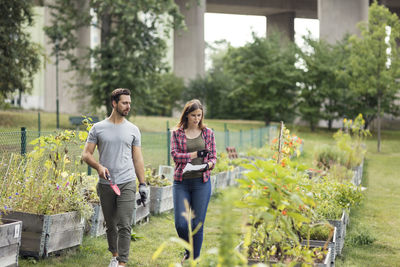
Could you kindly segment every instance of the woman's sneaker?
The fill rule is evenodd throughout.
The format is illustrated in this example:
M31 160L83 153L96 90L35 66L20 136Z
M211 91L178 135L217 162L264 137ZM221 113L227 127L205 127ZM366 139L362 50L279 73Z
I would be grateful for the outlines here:
M108 267L118 267L119 263L116 257L112 257L112 258Z

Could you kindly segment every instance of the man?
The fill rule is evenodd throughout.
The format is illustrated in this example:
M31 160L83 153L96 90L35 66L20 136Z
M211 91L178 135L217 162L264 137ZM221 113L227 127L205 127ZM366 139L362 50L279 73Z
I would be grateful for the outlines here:
M146 186L144 178L144 163L141 150L141 135L139 130L136 126L124 118L129 114L131 102L130 91L126 89L119 88L114 90L111 95L111 102L113 109L111 115L104 120L93 125L89 133L82 156L82 158L88 165L97 170L99 177L99 181L97 188L106 223L107 231L106 229L109 251L113 254L109 267L114 267L125 266L128 261L131 237L131 222L135 204L136 182L136 177L140 180L139 191L143 202L148 197L148 189ZM117 184L120 190L120 195L116 194L109 183ZM96 146L98 147L99 155L99 161L97 162L93 155Z

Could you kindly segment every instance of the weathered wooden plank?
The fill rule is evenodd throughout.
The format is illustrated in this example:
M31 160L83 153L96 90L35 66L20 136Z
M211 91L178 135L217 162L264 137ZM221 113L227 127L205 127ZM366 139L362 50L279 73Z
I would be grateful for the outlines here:
M3 218L1 221L4 223L0 225L0 266L7 266L5 267L14 266L18 266L18 261L19 249L21 241L22 222Z
M151 213L156 214L157 214L173 209L173 192L172 194L173 189L172 185L168 186L162 187L151 186L150 189L150 193L151 197L150 202L150 209Z
M90 219L86 222L85 229L85 234L88 234L95 237L103 235L106 233L106 227L104 217L101 206L98 204L92 204L93 208L93 214Z
M50 233L46 242L46 254L56 251L76 246L81 244L82 243L84 228L83 226L79 227L76 227L63 231L54 232Z
M142 205L144 204L138 205L136 203L139 198L140 200L140 194L138 193L136 193L135 207L132 218L132 224L134 225L138 223L138 222L148 218L150 214L150 204L151 192L145 203L146 206Z
M44 215L41 215L23 212L13 211L3 216L4 218L18 220L24 222L31 222L27 224L23 223L23 227L22 231L25 232L32 232L41 233L43 230Z
M19 249L19 245L18 243L16 244L12 244L8 246L1 247L0 250L0 266L17 266L18 260Z

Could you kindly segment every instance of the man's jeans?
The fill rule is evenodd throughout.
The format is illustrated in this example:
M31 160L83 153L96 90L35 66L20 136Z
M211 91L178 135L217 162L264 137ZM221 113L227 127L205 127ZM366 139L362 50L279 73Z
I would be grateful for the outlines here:
M189 241L188 234L188 224L185 218L181 214L187 210L185 210L184 199L188 199L187 200L195 216L191 221L193 231L200 222L202 223L201 227L197 233L193 237L193 255L195 259L199 256L203 240L203 230L207 209L211 194L211 183L209 179L206 183L203 182L203 178L192 178L190 179L185 179L182 181L174 181L173 188L174 211L175 219L175 227L180 238Z
M114 253L118 252L118 256L117 260L123 262L128 262L131 239L131 225L133 213L135 205L135 201L136 181L130 182L118 185L122 194L118 197L110 186L105 184L98 184L97 188L101 203L102 210L103 212L107 230L106 231L109 249L110 252Z

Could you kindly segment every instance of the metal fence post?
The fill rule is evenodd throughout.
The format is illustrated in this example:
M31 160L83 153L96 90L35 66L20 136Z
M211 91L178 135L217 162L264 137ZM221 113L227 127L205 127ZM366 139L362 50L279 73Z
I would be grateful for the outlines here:
M169 125L169 121L167 121L167 165L170 166L171 166L170 157L171 148L170 143L171 135Z
M262 132L263 128L259 128L259 146L261 149L262 145Z
M251 146L254 147L254 130L252 127L250 131L251 131Z
M21 127L21 155L27 154L26 153L26 127Z
M38 112L38 137L42 136L41 135L41 119L40 112Z
M240 129L240 139L239 140L240 144L240 148L242 148L243 144L243 136L242 129Z
M229 130L227 129L227 125L225 122L224 124L225 140L224 139L225 143L224 141L225 145L225 149L227 147L229 147Z

